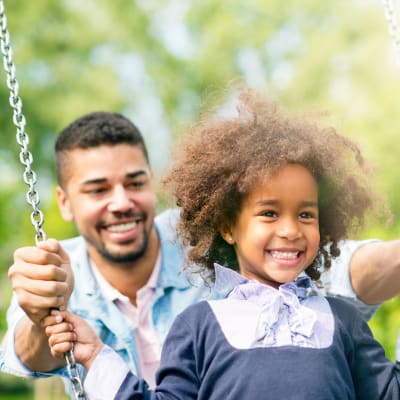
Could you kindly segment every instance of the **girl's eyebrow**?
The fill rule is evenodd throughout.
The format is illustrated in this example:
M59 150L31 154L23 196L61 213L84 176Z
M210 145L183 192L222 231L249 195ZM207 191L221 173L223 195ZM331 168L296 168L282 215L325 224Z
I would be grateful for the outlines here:
M302 204L303 206L308 207L318 207L318 201L303 201Z
M273 205L279 204L280 201L275 199L269 199L265 200L261 200L256 202L257 207L258 206L262 206ZM308 201L306 200L301 202L301 205L305 207L318 207L318 202L316 201Z

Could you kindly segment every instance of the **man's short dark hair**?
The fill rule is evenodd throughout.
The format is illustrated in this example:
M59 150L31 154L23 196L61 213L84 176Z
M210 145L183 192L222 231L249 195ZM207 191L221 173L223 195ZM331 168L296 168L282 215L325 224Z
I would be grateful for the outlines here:
M57 176L60 186L63 182L62 175L64 156L71 150L78 149L87 149L105 145L112 146L120 144L129 144L133 146L139 146L142 150L147 162L149 162L148 154L143 137L141 133L134 123L119 113L99 111L86 114L71 123L61 131L55 143L56 165Z

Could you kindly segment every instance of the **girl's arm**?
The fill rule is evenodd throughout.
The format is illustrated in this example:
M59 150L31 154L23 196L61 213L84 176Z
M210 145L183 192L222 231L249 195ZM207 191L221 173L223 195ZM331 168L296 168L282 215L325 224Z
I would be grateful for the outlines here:
M171 328L163 348L163 354L157 380L157 386L155 391L151 391L146 382L130 372L126 364L114 350L104 345L86 321L68 312L53 311L51 316L47 317L44 322L49 339L49 343L53 356L60 358L64 357L65 352L73 348L76 361L88 369L84 384L85 389L90 398L109 400L114 398L120 400L136 399L151 400L171 400L175 399L196 400L199 388L199 381L196 374L195 355L192 331L184 319L178 317Z
M76 361L81 364L88 370L104 345L100 339L87 322L81 318L67 311L59 311L53 310L50 316L44 319L43 323L53 357L58 358L64 358L64 353L73 349Z

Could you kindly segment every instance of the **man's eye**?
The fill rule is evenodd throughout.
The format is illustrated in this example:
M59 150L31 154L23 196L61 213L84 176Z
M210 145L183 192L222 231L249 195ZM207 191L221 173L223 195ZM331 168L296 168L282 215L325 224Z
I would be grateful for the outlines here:
M87 193L92 194L99 194L104 192L107 190L104 188L93 188L95 189L91 189L87 191Z
M136 181L129 183L128 187L129 186L132 187L137 188L141 187L145 185L145 182L143 181Z

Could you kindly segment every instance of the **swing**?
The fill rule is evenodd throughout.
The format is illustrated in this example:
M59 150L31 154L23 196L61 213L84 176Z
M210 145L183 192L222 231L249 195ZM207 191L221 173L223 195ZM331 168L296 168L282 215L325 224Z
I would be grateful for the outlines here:
M7 80L7 86L10 92L9 101L11 107L13 111L13 122L17 130L16 137L17 142L20 146L20 152L19 156L21 164L25 166L23 177L24 182L29 186L26 196L27 203L32 207L30 219L35 231L35 240L36 244L46 239L46 235L43 229L44 219L43 213L39 208L40 197L35 188L37 179L35 173L32 168L33 157L28 148L29 142L29 136L25 130L26 122L25 117L22 111L22 101L19 95L19 87L16 75L16 69L12 57L12 49L10 43L10 37L7 27L7 22L4 5L4 0L0 0L0 50L4 58L3 62ZM72 351L68 351L65 355L69 377L72 387L75 399L87 399L82 383L74 356ZM393 0L382 0L385 16L388 22L388 30L392 38L395 49L400 59L400 30L397 23L396 13L393 4Z
M388 29L389 33L392 38L394 48L400 60L400 31L399 27L397 23L397 18L394 6L392 0L382 0L384 11L385 16L388 22Z
M44 217L42 212L39 208L40 197L34 186L37 180L36 175L32 168L33 157L28 148L29 142L29 137L25 130L26 122L25 118L22 112L22 102L18 92L19 86L16 77L16 69L12 57L12 51L9 38L10 38L7 28L7 21L4 6L4 1L0 0L0 46L1 52L4 58L4 68L7 78L7 86L10 91L9 101L13 111L13 122L17 129L16 139L20 147L19 161L26 167L23 174L24 181L29 187L26 196L26 200L33 210L31 214L31 222L35 230L35 240L36 244L46 239L46 235L43 229ZM86 399L86 397L72 350L65 353L65 357L68 373L75 399Z

